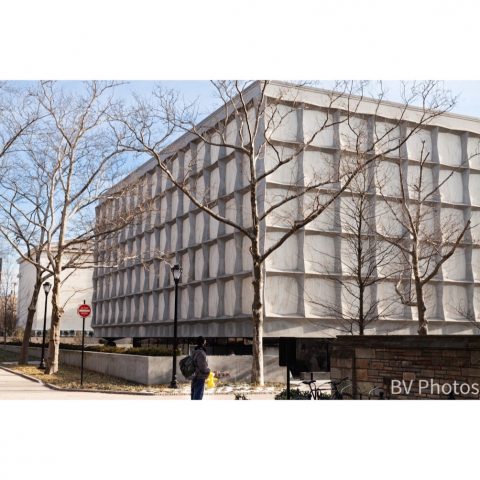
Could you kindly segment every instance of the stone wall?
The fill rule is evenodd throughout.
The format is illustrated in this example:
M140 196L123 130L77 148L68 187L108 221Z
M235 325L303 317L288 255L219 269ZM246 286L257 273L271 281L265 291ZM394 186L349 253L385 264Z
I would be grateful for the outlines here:
M86 351L84 357L84 368L93 371L147 385L169 383L171 379L172 358L170 357L132 355L95 352ZM228 381L237 382L250 381L252 357L248 355L210 356L208 358L209 365L212 370L229 372ZM278 355L264 355L265 382L286 382L286 368L278 366ZM60 349L60 363L81 367L81 351ZM31 346L29 350L30 357L39 358L41 349ZM20 347L7 345L0 348L19 353ZM181 382L185 381L177 363L177 379ZM183 355L178 358L179 362Z
M347 376L352 382L352 388L355 398L364 398L372 388L378 387L384 390L387 397L391 399L413 399L426 398L445 399L453 396L457 399L464 398L480 398L477 385L480 389L480 336L439 336L435 335L423 336L374 336L338 337L332 346L331 359L331 379L337 381Z

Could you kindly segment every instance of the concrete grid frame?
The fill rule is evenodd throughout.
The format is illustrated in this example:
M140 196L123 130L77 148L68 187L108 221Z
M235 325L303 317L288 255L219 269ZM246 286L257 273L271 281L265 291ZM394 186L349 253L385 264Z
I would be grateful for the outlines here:
M136 192L100 205L97 209L97 218L112 217L125 208L132 208L145 198L154 199L155 208L136 223L96 245L97 266L94 275L94 315L92 325L97 337L172 337L174 288L169 265L159 258L159 253L172 252L171 264L177 262L184 268L179 289L179 337L251 337L251 264L247 239L233 228L215 220L197 208L168 181L154 161L149 160L120 183L137 185ZM421 155L428 151L429 157L425 170L430 186L440 186L432 221L441 224L443 218L472 219L473 229L468 232L454 256L445 263L428 288L427 312L431 333L465 334L477 331L471 320L480 318L480 251L471 239L480 235L480 119L445 113L424 126L399 148L369 167L373 176L391 174L399 161L409 182L416 176ZM331 314L321 305L325 297L348 309L348 296L332 278L332 271L342 276L342 255L346 255L342 233L343 207L351 194L346 192L323 214L293 236L268 258L265 267L265 336L332 337L339 333ZM296 161L268 176L259 193L261 211L295 185L304 184L313 176L338 168L363 129L366 140L395 124L403 105L387 102L378 105L375 100L364 98L348 122L338 122L323 131ZM198 141L192 134L185 134L168 147L174 176L194 178L197 194L208 195L218 212L245 226L250 226L246 164L241 154L226 147L211 146ZM330 92L308 87L295 87L273 82L267 96L280 100L281 123L271 136L272 143L286 156L326 118ZM394 300L390 315L375 323L370 333L415 334L417 327L414 309ZM306 196L266 219L262 226L263 248L279 235L308 200ZM402 120L385 141L391 143L405 137L420 115L418 108L408 107ZM386 281L371 287L369 294L373 300L392 298L393 282ZM371 203L378 223L386 222L388 215L383 207L378 188L374 188ZM233 119L227 125L226 136L229 141L240 141L237 121ZM392 174L385 186L387 195L398 195L398 175ZM260 168L267 168L274 160L269 146L260 160ZM259 95L259 83L254 83L245 93L247 101ZM347 114L340 103L332 114L338 120ZM220 109L203 121L223 120ZM460 300L469 318L455 307ZM358 136L352 139L352 124Z

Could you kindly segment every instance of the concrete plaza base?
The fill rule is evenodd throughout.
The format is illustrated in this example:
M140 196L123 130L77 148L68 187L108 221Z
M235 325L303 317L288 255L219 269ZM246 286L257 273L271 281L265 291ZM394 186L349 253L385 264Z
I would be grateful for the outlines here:
M91 352L86 351L84 358L84 367L89 370L147 385L168 383L171 379L172 357L163 357L132 355L111 353ZM216 371L229 372L229 381L235 382L250 381L252 357L248 355L231 355L227 356L208 356L209 367ZM278 355L266 355L264 358L265 382L286 382L286 368L278 366ZM60 349L60 362L67 365L81 367L81 351L66 350ZM30 357L40 358L41 349L36 347L30 347L29 351ZM1 346L0 348L13 352L20 352L20 346ZM184 380L177 363L177 378L180 382ZM184 357L180 356L178 361Z

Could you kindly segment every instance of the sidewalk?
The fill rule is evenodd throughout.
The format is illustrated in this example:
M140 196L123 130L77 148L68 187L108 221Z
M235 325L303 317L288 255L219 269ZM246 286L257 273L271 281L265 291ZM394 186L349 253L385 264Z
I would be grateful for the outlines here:
M28 379L7 371L0 367L0 400L190 400L189 395L182 394L178 395L148 395L126 394L107 393L87 392L75 392L54 390L36 381ZM209 394L204 396L204 400L234 400L234 395ZM255 394L248 397L253 400L273 400L274 394ZM3 366L8 368L8 364Z

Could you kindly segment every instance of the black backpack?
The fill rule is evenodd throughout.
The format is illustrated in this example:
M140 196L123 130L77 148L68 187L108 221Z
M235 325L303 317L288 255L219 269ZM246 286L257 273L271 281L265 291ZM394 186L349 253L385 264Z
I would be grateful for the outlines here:
M195 368L196 369L194 360L192 356L188 355L179 362L179 366L182 374L187 380L191 378L195 372Z

